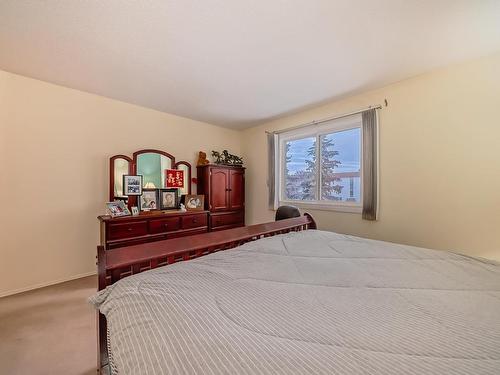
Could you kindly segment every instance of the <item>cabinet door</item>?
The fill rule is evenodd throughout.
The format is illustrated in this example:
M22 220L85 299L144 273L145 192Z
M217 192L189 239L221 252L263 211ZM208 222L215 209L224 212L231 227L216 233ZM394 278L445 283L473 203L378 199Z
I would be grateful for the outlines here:
M214 211L229 210L229 172L227 169L217 168L211 168L210 185L210 210Z
M229 172L229 205L231 210L238 210L244 208L244 184L245 186L244 177L244 170L231 169Z

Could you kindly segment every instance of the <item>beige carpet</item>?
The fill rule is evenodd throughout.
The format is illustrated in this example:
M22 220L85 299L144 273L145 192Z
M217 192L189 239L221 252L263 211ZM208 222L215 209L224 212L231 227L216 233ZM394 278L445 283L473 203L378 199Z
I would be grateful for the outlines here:
M92 375L96 374L96 322L95 311L85 300L96 291L97 280L96 276L92 276L7 297L0 298L0 374L17 375L36 375L40 374L55 375L59 374Z

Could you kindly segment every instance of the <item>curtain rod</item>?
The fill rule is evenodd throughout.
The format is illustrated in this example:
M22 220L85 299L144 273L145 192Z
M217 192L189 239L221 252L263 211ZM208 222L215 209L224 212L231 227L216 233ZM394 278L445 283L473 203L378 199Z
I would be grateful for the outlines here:
M271 134L278 134L289 131L294 130L313 125L317 125L326 122L346 117L364 112L373 109L381 109L383 105L375 105L377 106L372 106L352 112L339 115L331 117L324 118L319 120L313 120L313 121L288 128L276 131L266 131L266 133Z

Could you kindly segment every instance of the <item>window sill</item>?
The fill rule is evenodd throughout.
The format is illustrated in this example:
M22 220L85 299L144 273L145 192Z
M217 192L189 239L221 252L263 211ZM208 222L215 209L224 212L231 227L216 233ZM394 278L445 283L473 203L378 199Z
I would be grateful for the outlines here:
M330 211L361 214L362 212L362 205L339 204L317 203L313 202L299 201L280 201L278 205L293 205L298 207L298 208L315 210Z

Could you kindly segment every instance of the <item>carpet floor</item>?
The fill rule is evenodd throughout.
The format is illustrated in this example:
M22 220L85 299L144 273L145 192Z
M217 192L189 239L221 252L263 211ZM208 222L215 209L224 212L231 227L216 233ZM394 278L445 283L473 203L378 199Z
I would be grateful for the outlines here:
M97 281L97 276L91 276L11 296L0 298L0 374L17 375L56 375L60 374L91 375L96 375L96 318L95 311L87 302L87 298L96 291Z

